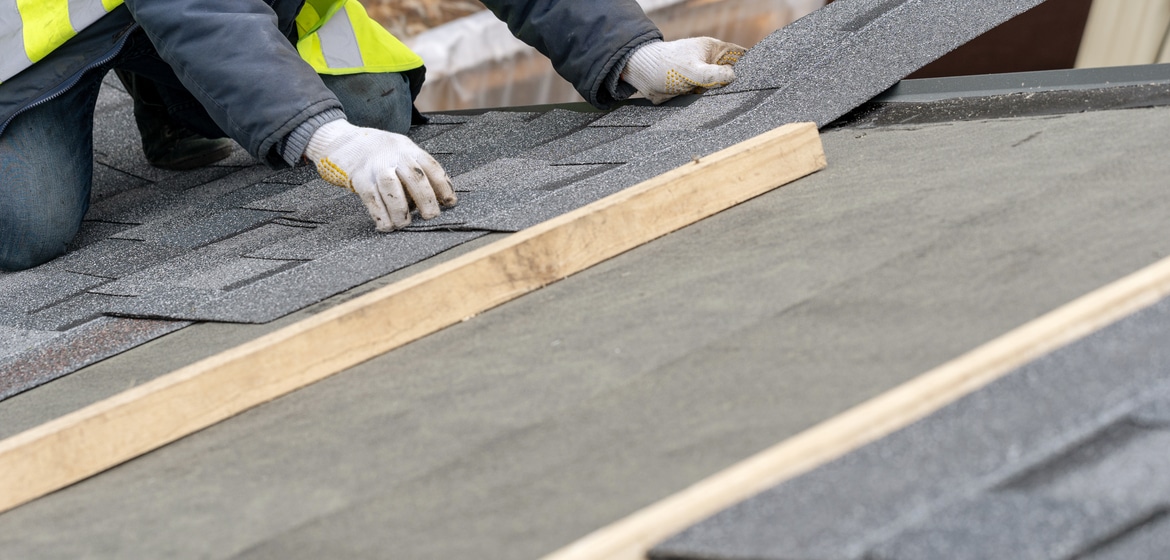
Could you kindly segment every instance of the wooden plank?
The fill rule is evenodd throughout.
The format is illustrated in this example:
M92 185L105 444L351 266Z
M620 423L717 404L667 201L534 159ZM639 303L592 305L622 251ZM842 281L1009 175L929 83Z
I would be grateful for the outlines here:
M0 442L0 513L88 477L258 405L312 383L587 268L647 242L823 168L825 159L817 129L812 123L788 125L686 165L580 209L521 232L241 346L222 353Z
M1063 306L917 378L841 414L637 512L545 557L549 560L641 560L650 548L683 530L731 506L911 424L1029 362L1088 335L1124 317L1149 306L1170 295L1170 257Z

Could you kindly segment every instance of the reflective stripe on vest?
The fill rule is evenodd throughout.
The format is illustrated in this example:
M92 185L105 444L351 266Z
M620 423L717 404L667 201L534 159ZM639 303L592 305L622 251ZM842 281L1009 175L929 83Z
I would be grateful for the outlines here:
M4 53L0 61L0 82L8 79L42 59L58 47L120 4L122 0L0 0L0 53Z
M324 23L317 31L319 41L326 64L331 68L364 67L361 50L358 44L353 26L348 15L348 10L336 14Z
M321 74L349 74L367 72L402 72L422 66L422 60L369 16L357 0L307 0L297 19L299 38L297 48L303 59ZM7 80L40 60L85 28L121 4L123 0L0 0L0 82Z
M318 73L338 75L368 72L402 72L420 67L423 63L420 57L399 41L369 16L358 0L307 0L297 19L299 41L297 45L298 52Z

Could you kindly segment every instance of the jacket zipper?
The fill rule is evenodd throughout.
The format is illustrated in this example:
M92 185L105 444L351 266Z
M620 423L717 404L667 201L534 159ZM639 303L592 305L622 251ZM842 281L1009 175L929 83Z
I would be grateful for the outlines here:
M127 30L111 50L100 59L89 64L77 72L51 92L19 109L0 125L0 134L3 134L7 127L16 116L49 102L63 95L79 82L84 74L92 70L109 63L121 52L131 33L138 29L138 24L134 23Z

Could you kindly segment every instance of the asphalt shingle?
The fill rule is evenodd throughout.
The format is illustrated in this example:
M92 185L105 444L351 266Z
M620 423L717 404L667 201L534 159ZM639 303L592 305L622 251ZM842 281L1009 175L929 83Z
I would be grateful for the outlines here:
M645 130L645 127L608 126L604 127L590 127L540 145L520 154L520 157L542 160L559 163L564 162L570 162L576 155L600 146L604 146L617 141L623 137Z
M792 120L827 122L877 94L906 74L1039 0L941 4L924 1L841 0L766 39L737 65L738 82L718 95L681 99L666 106L629 105L610 113L562 111L438 115L409 133L442 162L463 195L461 205L432 221L416 220L410 231L387 235L375 233L357 196L321 182L310 165L275 172L257 164L238 147L227 161L189 173L160 170L146 164L132 113L132 102L112 76L106 76L95 117L95 179L91 207L72 255L33 271L0 276L0 319L13 341L40 338L29 322L65 329L50 340L73 340L79 326L68 327L97 313L186 320L267 321L491 231L513 231L543 221ZM92 360L125 345L93 346ZM166 330L129 330L129 340L142 342L146 333ZM62 314L55 321L42 312L33 322L29 314L51 309ZM0 368L0 378L14 378L11 369Z
M36 345L59 335L59 333L51 331L44 331L0 325L0 359L20 353Z
M107 283L111 279L96 276L49 269L51 270L34 270L17 273L0 273L0 309L11 312L26 313L33 312L84 292L88 289Z
M1034 540L1061 552L1045 558L1069 558L1108 536L1123 534L1170 504L1170 487L1152 480L1165 470L1164 451L1170 432L1139 426L1133 419L1165 400L1170 383L1170 303L1170 298L1029 364L896 433L736 505L660 544L653 556L659 559L718 559L869 558L918 558L927 551L953 545L952 557L976 538L986 539L987 550L1000 550L1016 537L1009 524L1048 523L1074 528L1093 538ZM977 517L989 523L969 526L969 535L930 525L950 515L955 520Z
M228 263L239 263L244 256L274 243L305 234L306 230L302 228L272 224L268 224L249 229L229 238L205 245L197 249L184 252L172 259L130 274L122 276L90 291L109 295L140 296L176 289L193 276L205 276L209 271L218 270L226 279L219 285L225 285L240 280L240 273L222 267ZM149 315L155 317L167 317L166 305L152 305L152 311ZM150 305L144 301L140 305Z
M173 258L183 252L185 248L116 237L120 231L109 237L101 239L73 252L68 253L50 264L48 268L64 270L73 273L115 279L131 274Z
M1047 499L1015 494L989 494L934 512L930 518L922 523L905 529L885 544L878 546L868 557L874 560L926 560L942 558L957 560L991 560L1009 558L1024 560L1046 560L1054 558L1069 558L1088 550L1145 519L1151 512L1134 511L1120 504Z
M195 290L168 288L154 291L149 298L127 298L118 312L126 315L148 317L163 316L176 319L200 321L259 322L270 321L336 294L339 285L354 286L380 277L482 236L484 232L400 232L392 236L375 235L341 247L321 257L255 280L228 290Z
M751 91L715 96L703 96L682 110L667 115L651 125L651 131L667 130L689 131L720 126L756 106L771 94L770 89L761 91Z
M1170 517L1164 512L1160 512L1145 523L1135 526L1129 531L1083 555L1083 560L1128 560L1142 558L1150 559L1155 558L1164 558L1170 556Z
M1009 19L1040 4L1044 0L1002 0L940 3L927 0L858 0L835 2L770 35L751 49L736 66L738 79L728 87L714 92L718 95L754 90L778 90L752 118L769 117L758 122L765 130L787 122L811 120L823 126L892 86L902 78Z
M70 373L107 357L124 351L184 327L190 323L164 320L145 320L102 317L48 337L24 350L0 359L0 399L6 398Z
M667 106L659 107L635 104L631 104L617 108L591 123L590 127L649 127L681 111L680 107Z

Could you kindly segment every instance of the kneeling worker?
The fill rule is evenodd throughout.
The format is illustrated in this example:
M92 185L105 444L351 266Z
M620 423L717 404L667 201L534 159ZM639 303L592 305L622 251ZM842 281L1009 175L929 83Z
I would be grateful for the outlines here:
M390 231L410 224L412 202L424 220L457 202L451 183L441 165L404 135L418 116L412 105L424 78L423 61L370 18L357 0L20 0L0 9L0 138L0 270L25 270L61 255L78 230L89 203L92 176L93 112L105 72L115 68L135 100L135 114L148 159L156 166L181 169L205 165L227 156L233 139L272 168L288 167L307 157L326 181L357 192L379 231ZM593 105L602 107L640 91L656 103L698 89L723 86L735 78L731 66L744 49L706 37L667 42L634 0L485 0L485 4L521 39L552 59L555 68Z

